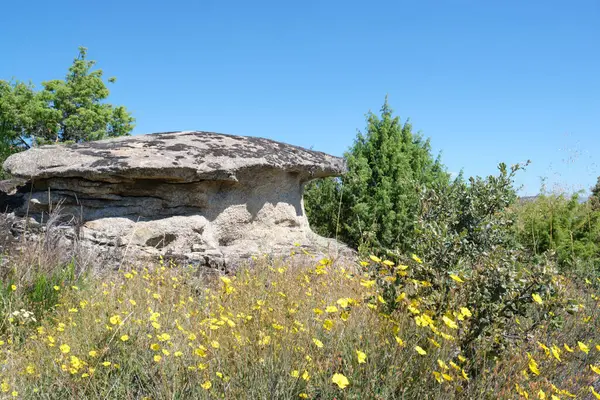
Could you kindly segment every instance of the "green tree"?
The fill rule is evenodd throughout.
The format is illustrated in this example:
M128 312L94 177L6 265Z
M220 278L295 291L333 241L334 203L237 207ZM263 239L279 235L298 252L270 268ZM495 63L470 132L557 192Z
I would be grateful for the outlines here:
M367 128L364 134L359 132L353 145L345 154L349 172L340 179L321 180L309 184L305 193L305 203L311 227L317 232L325 236L336 237L350 245L359 248L407 249L413 236L413 228L419 204L419 189L422 184L428 185L437 182L448 184L449 178L440 161L432 156L429 140L412 131L412 125L407 121L403 123L398 116L394 116L386 98L379 117L371 112L367 116Z
M134 119L125 107L112 105L104 102L109 97L109 91L103 79L103 71L99 69L92 70L96 62L86 59L87 49L80 46L78 55L74 60L64 80L50 80L42 83L43 89L36 92L32 85L17 81L13 82L0 80L0 165L8 155L35 145L65 142L80 142L126 135L130 133L134 126ZM109 83L115 82L115 78L108 78Z
M591 192L590 196L589 201L593 209L596 210L600 211L600 177L598 177L597 180L596 184L591 188Z

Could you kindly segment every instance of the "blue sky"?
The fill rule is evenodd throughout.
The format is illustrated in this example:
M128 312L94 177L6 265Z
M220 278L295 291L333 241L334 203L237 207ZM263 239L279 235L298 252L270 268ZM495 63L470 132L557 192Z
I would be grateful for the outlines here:
M0 79L30 80L39 87L41 81L63 77L80 45L89 47L89 58L96 60L107 76L117 76L109 102L126 105L137 119L136 133L194 129L266 137L340 155L351 145L358 129L363 130L367 111L378 111L387 93L392 107L403 119L409 117L415 129L430 137L435 151L442 151L442 159L452 173L463 169L466 175L494 174L498 162L515 163L531 159L533 164L517 178L525 195L538 193L541 177L546 177L550 188L556 185L569 190L591 187L600 173L600 8L598 0L554 1L473 1L461 0L417 1L202 1L182 0L160 1L50 1L4 2L0 27Z

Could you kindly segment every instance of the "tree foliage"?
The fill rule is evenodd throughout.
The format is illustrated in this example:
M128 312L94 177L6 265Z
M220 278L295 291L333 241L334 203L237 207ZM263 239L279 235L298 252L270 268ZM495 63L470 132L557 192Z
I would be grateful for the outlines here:
M519 242L534 255L541 255L547 253L554 255L560 268L564 271L592 272L600 270L600 210L596 209L593 196L586 202L581 202L578 193L567 197L563 194L543 193L534 199L520 204L516 207L517 219L516 231Z
M112 105L104 102L109 97L109 91L103 79L103 71L99 69L93 70L96 62L86 59L88 49L81 47L64 80L51 80L42 83L42 90L36 91L33 86L19 81L11 82L0 79L0 162L12 153L40 144L67 142L81 142L125 135L129 134L134 126L134 119L125 107ZM115 78L108 78L109 83L115 82Z
M336 237L354 247L371 248L406 249L413 237L413 228L418 207L420 186L434 183L447 184L450 179L440 161L432 156L430 142L412 130L412 125L407 121L403 123L393 112L386 99L379 116L372 113L367 114L367 128L364 134L359 132L353 145L344 155L349 171L339 179L320 180L309 184L305 193L305 203L311 227L318 233L327 236Z

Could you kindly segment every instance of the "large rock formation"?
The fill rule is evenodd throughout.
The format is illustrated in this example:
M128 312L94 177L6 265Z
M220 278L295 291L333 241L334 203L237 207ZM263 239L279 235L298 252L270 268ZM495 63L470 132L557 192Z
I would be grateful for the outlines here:
M214 266L234 265L254 254L287 252L293 244L322 248L332 243L310 232L302 201L303 187L311 179L341 175L345 169L343 160L329 155L265 139L203 132L171 132L113 139L81 144L43 146L10 156L3 166L16 180L0 182L0 208L17 216L33 218L33 223L43 223L52 209L60 206L60 213L69 220L80 243L118 260L125 252L138 258L172 255L183 261Z

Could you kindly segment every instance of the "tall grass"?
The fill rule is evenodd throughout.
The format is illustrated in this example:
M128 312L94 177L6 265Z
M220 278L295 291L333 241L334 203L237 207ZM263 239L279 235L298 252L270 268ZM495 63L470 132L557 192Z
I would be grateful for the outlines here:
M450 310L438 316L426 308L427 299L398 299L403 304L389 315L380 288L368 273L373 263L402 271L407 285L426 285L411 278L412 269L379 260L356 265L337 265L331 260L296 256L284 262L257 261L252 269L242 269L232 276L200 275L192 267L166 265L80 277L80 282L54 285L48 301L58 297L55 305L33 319L19 310L29 292L18 289L8 294L15 299L7 311L9 316L0 343L0 394L9 397L49 399L79 398L94 399L185 399L189 398L334 399L443 399L451 398L482 399L537 397L593 396L590 387L596 387L600 375L591 368L600 360L600 339L598 335L598 282L573 282L557 275L558 296L571 298L573 307L562 314L559 326L548 324L495 359L485 360L486 369L473 376L469 366L482 360L466 359L456 339L476 312L475 307ZM461 300L461 284L457 281L451 294ZM553 300L544 296L542 304Z

